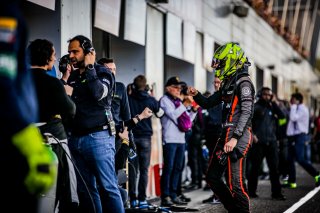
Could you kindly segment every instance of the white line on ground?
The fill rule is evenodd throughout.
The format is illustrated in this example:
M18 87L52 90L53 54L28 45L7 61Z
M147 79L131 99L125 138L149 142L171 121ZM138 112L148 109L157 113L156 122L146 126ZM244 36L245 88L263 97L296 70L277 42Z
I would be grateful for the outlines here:
M310 199L319 191L320 191L320 187L317 187L311 191L297 202L284 212L285 213L292 213L305 203Z

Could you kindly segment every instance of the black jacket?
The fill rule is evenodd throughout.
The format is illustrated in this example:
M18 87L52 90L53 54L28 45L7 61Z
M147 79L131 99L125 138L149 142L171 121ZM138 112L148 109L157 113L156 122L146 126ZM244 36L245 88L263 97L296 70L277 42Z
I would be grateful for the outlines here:
M122 127L123 129L125 125L128 127L129 135L129 139L131 143L134 143L134 139L131 128L132 130L136 125L131 118L131 114L130 109L127 92L126 88L124 84L120 82L116 82L115 90L113 95L112 104L112 112L113 118L115 122L117 134L116 135L116 152L120 151L121 141L118 135L118 133L122 131ZM121 157L124 162L127 158L127 154L125 150L123 157L122 154L117 154L116 161L120 160ZM122 126L122 122L124 122L123 124Z
M116 126L117 124L118 126L121 121L125 121L131 119L131 116L129 104L128 97L125 85L124 84L120 82L116 82L115 91L112 102L112 110L113 118L115 122Z
M134 116L141 113L145 108L146 107L150 108L155 114L160 110L160 106L157 100L146 91L136 90L136 89L132 91L131 95L128 96L129 100L130 108L132 116ZM142 121L138 123L136 127L132 130L135 138L139 137L150 136L153 134L151 119L151 116L150 118L142 120Z
M267 144L271 142L276 142L277 140L276 134L277 129L277 125L278 119L280 119L285 118L285 114L282 111L278 106L278 105L273 102L267 102L261 98L261 99L258 100L254 106L254 115L252 121L253 128L253 132L257 137L259 141L257 142L265 143Z
M45 70L37 68L31 69L31 70L35 84L38 101L39 115L39 122L46 122L47 124L39 127L42 133L46 132L50 133L59 139L66 139L65 130L61 118L70 120L74 117L76 111L76 107L74 103L68 95L67 95L64 87L60 80L54 77L48 75ZM59 115L62 117L60 118L54 117L54 116Z
M72 72L68 80L68 84L73 87L73 91L72 98L76 105L76 114L74 120L73 119L72 132L73 134L80 135L87 134L91 130L108 124L108 119L106 113L111 114L111 108L112 96L114 88L115 82L114 77L111 71L105 67L96 63L93 70L86 69L81 75L79 69Z

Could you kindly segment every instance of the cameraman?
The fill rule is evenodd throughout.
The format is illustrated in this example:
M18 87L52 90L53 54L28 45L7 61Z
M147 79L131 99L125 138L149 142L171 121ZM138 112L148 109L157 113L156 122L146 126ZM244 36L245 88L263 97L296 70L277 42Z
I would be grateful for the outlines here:
M68 41L69 43L68 49L70 60L73 66L78 69L73 71L68 80L68 84L73 87L72 97L77 107L75 118L72 124L71 135L69 143L69 147L78 168L85 182L78 180L78 188L81 212L104 212L102 211L125 213L118 186L114 163L115 159L115 127L111 111L111 105L115 82L114 77L110 70L100 65L95 63L96 55L95 51L90 40L83 35L77 35ZM100 186L100 194L97 186Z
M148 182L148 171L150 162L151 152L151 138L153 133L151 117L138 123L138 125L133 129L133 133L135 141L137 148L137 158L133 162L136 169L129 167L129 190L131 205L131 207L138 207L144 208L148 206L146 199L146 190ZM128 96L129 100L130 108L132 115L136 115L142 111L147 106L157 117L161 117L163 115L163 111L160 107L159 103L154 97L149 94L149 87L147 83L146 77L142 75L138 75L134 80L132 87L132 93ZM139 177L138 188L138 197L136 191L136 190L137 170L140 173ZM140 120L141 120L139 116L134 116ZM138 204L137 198L140 202Z

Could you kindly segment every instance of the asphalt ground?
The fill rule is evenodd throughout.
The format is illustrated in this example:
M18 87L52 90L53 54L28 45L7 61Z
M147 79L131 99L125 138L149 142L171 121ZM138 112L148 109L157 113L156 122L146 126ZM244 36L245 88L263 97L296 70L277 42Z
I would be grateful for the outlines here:
M287 199L283 201L272 200L271 195L271 188L269 180L259 180L259 183L257 193L260 197L256 198L250 200L251 213L277 213L281 212L310 213L320 213L320 192L318 192L297 209L292 212L290 208L302 198L306 196L309 192L315 189L315 180L304 170L297 164L296 166L297 176L297 189L282 188L283 192ZM207 198L211 195L211 191L205 191L202 189L196 189L198 190L186 191L185 195L191 198L193 200L186 206L191 210L199 210L194 212L209 213L223 213L227 212L224 208L222 204L203 204L202 201ZM156 205L160 205L160 199L153 199L151 202ZM320 164L313 164L319 171L320 167ZM184 211L180 210L176 212L191 212L189 211Z

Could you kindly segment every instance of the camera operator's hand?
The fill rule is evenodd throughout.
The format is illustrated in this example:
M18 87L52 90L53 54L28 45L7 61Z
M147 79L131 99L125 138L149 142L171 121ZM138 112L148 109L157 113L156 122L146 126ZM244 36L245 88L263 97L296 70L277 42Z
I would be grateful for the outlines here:
M128 127L126 126L125 125L123 131L118 133L119 136L122 141L122 143L124 143L129 146L129 148L133 150L135 153L136 151L136 146L133 140L131 140L133 139L129 140L129 136Z
M119 136L121 140L125 140L129 141L128 137L129 139L129 135L128 128L126 127L124 127L123 131L118 133Z
M141 120L147 118L151 117L153 112L152 111L152 110L147 107L146 107L140 115L141 116L139 116Z

